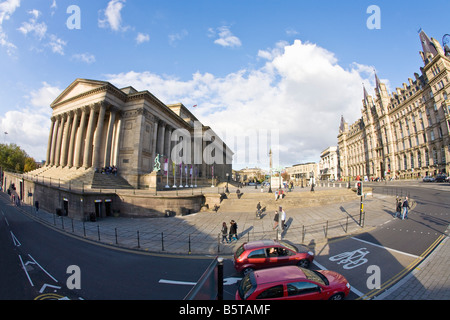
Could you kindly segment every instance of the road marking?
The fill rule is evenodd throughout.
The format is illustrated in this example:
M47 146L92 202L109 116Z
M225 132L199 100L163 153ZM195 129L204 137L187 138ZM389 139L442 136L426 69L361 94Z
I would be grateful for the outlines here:
M27 255L33 260L35 264L39 266L41 270L45 273L53 280L57 283L59 282L45 270L30 254Z
M30 284L31 284L32 287L34 287L34 285L28 273L28 271L27 271L22 259L23 258L19 255L20 260L24 271L25 272Z
M160 278L159 283L168 284L183 285L194 286L198 283L194 282L190 282L176 281L161 279Z
M350 292L351 291L357 295L359 297L363 296L364 294L353 286L351 284L350 288ZM325 267L316 261L314 259L313 264L314 264L321 270L328 270Z
M50 288L57 289L57 290L62 288L58 286L48 285L50 284L44 284L41 288L39 292L42 293L44 292L46 288ZM56 293L56 290L55 291Z
M21 244L17 238L11 230L10 233L11 234L14 246L19 247L21 246Z
M398 253L409 256L415 258L419 258L419 256L411 254L394 249L390 248L380 245L370 242L357 238L353 237L349 238L355 240L374 246L390 251Z

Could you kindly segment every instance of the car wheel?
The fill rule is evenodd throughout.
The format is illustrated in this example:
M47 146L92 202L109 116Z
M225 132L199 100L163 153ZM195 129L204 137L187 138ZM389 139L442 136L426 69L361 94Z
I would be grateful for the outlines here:
M300 267L307 268L309 268L310 264L310 261L306 259L303 259L301 260L296 264Z
M246 268L243 270L243 274L244 276L248 274L253 271L255 271L251 268Z
M344 299L344 295L342 293L338 293L336 294L329 298L331 299L328 300L342 300Z

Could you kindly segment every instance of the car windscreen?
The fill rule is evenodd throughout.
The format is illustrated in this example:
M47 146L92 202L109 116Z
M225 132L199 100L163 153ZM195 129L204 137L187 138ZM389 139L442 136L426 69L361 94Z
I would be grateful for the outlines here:
M239 295L241 299L245 300L255 291L256 287L256 282L253 271L245 276L244 277L241 281L238 288Z
M282 245L295 252L299 252L297 247L296 247L293 245L283 241L278 242Z
M236 250L235 257L236 259L240 257L245 250L244 247L244 245L242 245Z
M308 280L313 281L320 284L325 285L329 285L329 281L328 280L325 276L318 272L317 271L303 268L301 268Z

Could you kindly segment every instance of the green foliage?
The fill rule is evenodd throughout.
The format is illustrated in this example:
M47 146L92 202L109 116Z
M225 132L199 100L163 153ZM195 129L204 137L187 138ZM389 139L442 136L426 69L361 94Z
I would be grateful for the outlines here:
M28 156L28 154L18 146L15 144L0 144L0 165L4 171L17 172L21 173L24 172L28 172L36 169L36 164L34 159Z

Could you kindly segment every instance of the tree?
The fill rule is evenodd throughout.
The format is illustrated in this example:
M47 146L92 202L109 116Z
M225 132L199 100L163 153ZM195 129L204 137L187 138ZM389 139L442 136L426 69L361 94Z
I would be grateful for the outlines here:
M28 156L29 155L16 144L0 144L0 165L3 169L3 171L20 172L27 172L36 169L36 164L34 159Z

